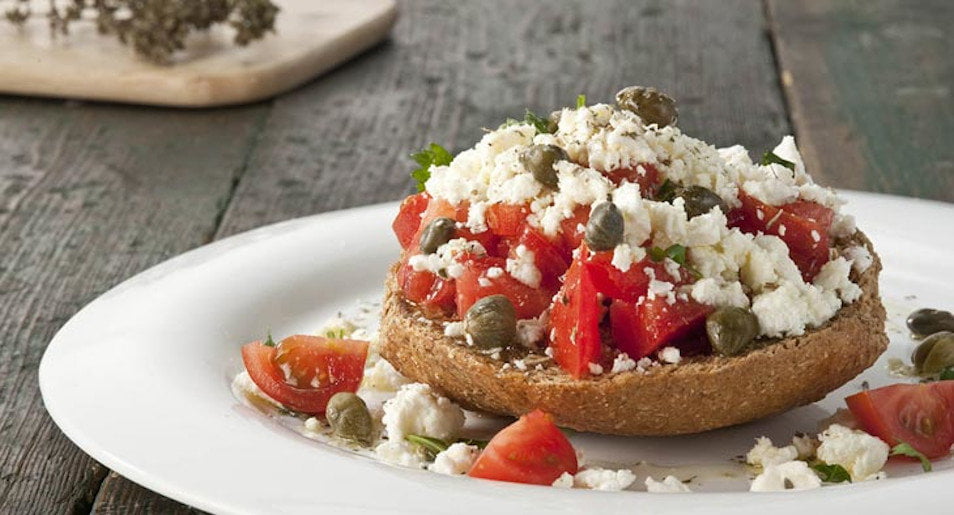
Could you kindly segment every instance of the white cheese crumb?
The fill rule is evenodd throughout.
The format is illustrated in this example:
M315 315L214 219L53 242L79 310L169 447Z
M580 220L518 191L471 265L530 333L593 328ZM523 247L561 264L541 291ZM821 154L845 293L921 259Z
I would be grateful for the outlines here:
M867 480L879 473L886 463L890 450L887 444L881 440L863 431L853 430L834 423L819 435L820 444L817 450L817 457L825 463L841 465L847 470L854 482Z
M387 463L400 466L415 468L423 468L425 461L421 448L406 441L402 440L392 441L381 442L375 449L375 453L379 459Z
M749 298L745 293L740 282L734 281L726 283L720 279L709 277L697 280L693 285L690 293L693 299L700 303L720 307L726 306L739 307L748 307L749 303Z
M433 463L428 466L429 471L450 475L459 475L469 473L481 450L477 446L465 444L461 442L451 444L446 450L440 452L436 455Z
M687 485L674 476L668 475L661 481L657 481L651 477L647 477L645 481L645 485L649 493L688 493L692 491Z
M429 271L437 275L455 278L460 277L464 270L462 265L456 261L456 256L463 253L485 254L487 252L479 242L457 237L440 246L434 253L413 255L408 260L408 264L416 271Z
M308 431L312 433L319 433L323 429L323 425L319 419L315 417L310 417L304 421L304 428Z
M611 373L619 373L632 370L637 367L637 362L631 359L628 354L621 352L615 357L612 367Z
M517 321L517 341L523 346L527 348L536 348L536 344L543 339L547 327L545 321L542 316L541 318L523 319Z
M797 459L802 460L808 460L814 457L818 445L818 441L810 436L806 435L795 435L792 440L792 446L796 448L797 452Z
M864 246L852 246L843 250L842 255L850 261L851 261L852 267L856 272L861 273L865 272L874 262L874 258L868 249Z
M600 364L594 363L589 363L588 366L589 370L592 375L599 375L603 373L603 368Z
M487 270L486 274L488 278L492 279L496 279L502 277L504 272L503 268L497 267L492 267Z
M462 337L466 334L465 329L465 325L463 321L459 321L445 323L444 332L444 336L455 338Z
M530 250L525 246L521 244L514 248L516 256L514 259L508 258L506 261L506 269L514 278L532 288L538 288L542 279L542 275L535 263L535 257L534 252Z
M573 487L605 491L620 491L626 489L635 481L636 477L633 472L627 469L612 470L595 467L580 470L573 478Z
M837 293L844 303L848 304L858 299L863 293L860 287L856 284L850 281L849 277L851 265L844 257L839 257L826 263L819 271L813 281L814 285L824 290L837 292Z
M750 491L757 492L767 492L791 490L804 490L817 488L821 486L821 480L805 461L789 461L779 464L769 465L751 482Z
M769 438L763 436L756 439L756 444L746 455L746 462L752 465L757 466L766 467L792 461L797 459L799 453L795 446L791 445L779 448L774 446L772 442Z
M660 360L667 363L674 364L678 364L681 360L681 354L679 349L671 346L667 346L660 350L658 354Z
M384 392L392 392L398 390L401 386L412 382L401 374L386 360L380 359L371 367L365 370L364 377L362 383L362 388Z
M447 440L455 439L464 423L464 413L458 405L433 391L430 386L422 383L412 383L400 387L396 396L384 403L384 415L382 420L385 426L390 441L403 441L406 435L411 434L426 436Z
M553 487L559 488L563 488L568 489L573 487L574 483L574 476L568 472L563 472L552 484Z

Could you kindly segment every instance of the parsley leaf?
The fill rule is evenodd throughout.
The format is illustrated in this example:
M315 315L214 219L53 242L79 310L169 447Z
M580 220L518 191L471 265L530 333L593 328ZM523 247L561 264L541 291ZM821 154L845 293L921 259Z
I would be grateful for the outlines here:
M649 249L648 253L651 259L656 262L663 262L667 257L671 259L682 267L694 277L697 278L701 277L701 274L687 263L687 256L685 247L679 244L675 244L665 249L655 246Z
M946 368L940 373L939 380L954 380L954 365Z
M655 195L655 200L662 202L671 202L676 196L680 188L678 184L668 179L666 179L658 189Z
M429 146L416 153L412 154L411 157L420 167L411 172L411 176L417 181L417 187L419 192L424 191L424 185L430 176L430 167L435 166L449 165L454 157L445 149L441 146L432 142Z
M900 455L918 459L921 463L924 472L930 472L932 469L932 465L929 459L922 453L906 442L901 441L900 443L892 448L889 455L892 456Z
M818 473L822 481L830 483L851 482L850 475L845 468L837 464L830 465L825 463L819 463L810 467Z
M586 95L584 94L578 94L576 102L576 106L578 109L586 107Z
M760 165L778 164L783 166L789 169L794 171L795 165L793 162L786 160L773 153L769 151L764 153L760 161Z
M445 441L440 439L422 435L416 435L410 434L405 436L405 440L413 444L421 446L424 450L427 457L432 460L439 453L447 449L450 445Z
M268 330L266 339L263 343L264 346L269 347L275 347L276 343L273 339L272 335L270 331L269 332Z
M539 116L528 109L525 115L524 122L533 126L538 133L554 133L557 125L547 118Z

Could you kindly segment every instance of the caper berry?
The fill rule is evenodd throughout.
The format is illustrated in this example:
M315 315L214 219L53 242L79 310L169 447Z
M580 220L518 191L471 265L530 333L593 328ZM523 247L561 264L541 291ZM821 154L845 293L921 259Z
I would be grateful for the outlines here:
M722 198L712 191L704 187L695 185L679 189L677 196L683 198L685 210L689 218L709 213L713 207L719 207L723 214L728 214L728 207Z
M521 153L519 158L524 167L529 171L537 181L551 189L558 189L558 177L554 165L561 160L569 160L566 152L561 148L554 145L533 145Z
M723 356L735 356L743 353L748 349L759 333L759 325L757 317L748 309L737 307L721 307L709 315L706 320L706 332L711 345L714 351Z
M634 112L642 119L645 124L655 124L659 127L663 127L676 124L678 114L674 99L652 88L647 88L636 86L631 86L619 91L616 96L617 104L620 108Z
M951 312L926 308L913 311L906 320L907 326L913 335L918 338L922 338L941 331L954 331L954 316Z
M926 375L937 374L941 372L948 367L954 366L954 333L946 331L942 331L934 334L925 339L915 351L915 355L913 360L918 373ZM926 349L923 352L922 347Z
M478 348L488 349L509 346L516 338L516 315L514 306L506 296L497 294L481 298L470 307L464 316L464 327L471 343Z
M349 392L340 392L333 395L328 402L325 414L334 435L344 439L352 440L369 445L372 441L373 421L365 402L356 394Z
M438 248L452 239L456 230L456 222L449 218L436 218L427 225L422 233L419 246L421 251L426 254L431 254L437 251Z
M611 250L622 242L624 234L624 219L619 209L611 202L603 202L593 208L586 226L584 239L590 250L598 251Z

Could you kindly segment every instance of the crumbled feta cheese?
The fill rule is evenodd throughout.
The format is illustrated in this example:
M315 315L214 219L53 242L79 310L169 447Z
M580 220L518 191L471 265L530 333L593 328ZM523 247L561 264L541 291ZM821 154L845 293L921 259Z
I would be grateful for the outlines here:
M504 273L503 269L499 267L491 267L486 271L486 276L491 279L496 279L502 277Z
M879 473L886 463L890 450L887 444L881 440L863 431L853 430L834 423L819 435L820 444L817 450L817 458L828 464L835 464L840 465L848 471L853 481L864 481Z
M573 487L574 483L574 476L568 472L563 472L552 484L553 487L559 488L563 488L568 489Z
M852 246L843 250L842 255L851 262L853 269L858 273L863 273L873 264L874 260L873 256L865 246Z
M321 327L318 332L321 335L332 338L345 338L351 335L358 327L353 323L340 317L335 317L325 322Z
M423 468L425 462L425 458L420 447L403 440L391 440L380 443L375 449L376 456L381 460L387 463L400 466L415 468Z
M648 492L653 493L687 493L692 492L690 488L676 477L668 474L662 481L658 481L648 476L644 482Z
M506 261L506 269L514 278L532 288L538 288L542 277L541 273L536 265L535 258L535 253L521 244L514 248L516 256L514 259L508 258Z
M831 235L836 238L848 237L856 232L856 228L855 219L852 215L840 213L836 213L834 217L829 231Z
M634 255L633 248L628 244L625 243L618 245L614 248L613 255L611 262L612 266L613 266L622 272L627 272L632 265L636 260Z
M632 370L637 367L637 362L631 359L628 354L621 352L615 357L612 367L611 373L619 373Z
M319 419L315 417L310 417L304 421L304 426L305 430L312 433L319 433L323 429L323 425Z
M361 385L363 388L385 392L390 392L395 391L402 386L412 382L401 374L386 360L380 359L371 367L365 370L364 377Z
M414 383L401 386L396 395L383 404L384 413L383 420L389 440L402 441L406 435L411 434L426 436L447 440L455 439L464 423L464 413L458 405L433 391L430 386L422 383Z
M791 445L797 449L797 459L802 460L807 460L813 458L815 455L818 444L818 441L810 436L806 435L794 435Z
M636 477L631 471L627 469L613 470L596 467L591 467L579 471L573 478L573 487L605 491L620 491L626 489L635 481Z
M594 363L589 363L588 366L589 372L593 375L601 375L603 372L603 368L600 364Z
M667 346L660 350L658 354L660 360L667 363L674 364L678 364L681 360L681 354L679 349L675 347Z
M522 319L517 321L517 341L523 346L527 348L536 348L536 344L543 339L546 331L546 322L541 318L531 319Z
M408 260L408 264L416 271L429 271L440 276L455 278L460 277L464 270L462 265L456 261L456 256L463 253L486 254L485 250L479 242L457 237L440 246L434 253L413 255Z
M814 285L824 290L833 291L837 292L844 303L848 304L858 299L863 293L860 287L856 284L850 281L849 277L851 264L843 257L839 257L826 263L819 271L813 281Z
M740 307L748 307L749 303L749 298L745 293L740 282L736 281L726 283L720 279L710 277L706 277L697 281L692 285L691 294L692 298L698 302L704 304L721 307L725 306Z
M444 335L448 337L455 338L462 337L466 334L465 330L465 326L464 322L460 321L456 321L452 322L446 322L444 329Z
M440 452L436 455L433 463L428 466L428 469L434 472L450 475L459 475L469 473L481 450L477 446L465 444L461 442L451 444L446 450Z
M770 439L766 437L760 437L756 439L756 444L746 455L746 462L755 466L767 467L772 465L776 465L797 459L799 453L795 446L791 445L779 448L774 446Z
M758 295L753 299L751 309L758 319L763 334L772 337L802 335L807 328L820 326L834 315L841 306L841 302L835 292L824 290L811 285L804 285L800 288L791 282L784 282L775 289Z
M751 483L750 491L757 492L766 492L792 490L803 490L821 487L821 481L817 474L803 461L789 461L779 464L768 465Z

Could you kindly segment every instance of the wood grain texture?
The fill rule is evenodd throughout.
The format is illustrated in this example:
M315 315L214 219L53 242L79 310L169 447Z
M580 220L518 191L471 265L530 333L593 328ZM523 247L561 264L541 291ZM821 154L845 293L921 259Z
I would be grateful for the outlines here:
M954 3L947 0L908 2L897 0L846 1L842 0L793 1L768 0L786 95L790 101L792 118L807 167L819 182L840 187L954 201L954 146L950 145L954 128L954 100L951 89L954 84L954 41L950 36L950 25L954 17Z
M265 111L265 106L205 112L161 111L115 106L0 98L0 263L0 513L49 513L88 512L106 471L67 440L44 411L35 375L43 351L57 329L85 304L119 282L145 268L210 240L236 179L244 169L249 148Z
M122 477L114 472L110 472L103 482L95 501L93 513L100 515L105 514L126 514L153 513L165 515L189 515L205 513L201 511L150 491Z

